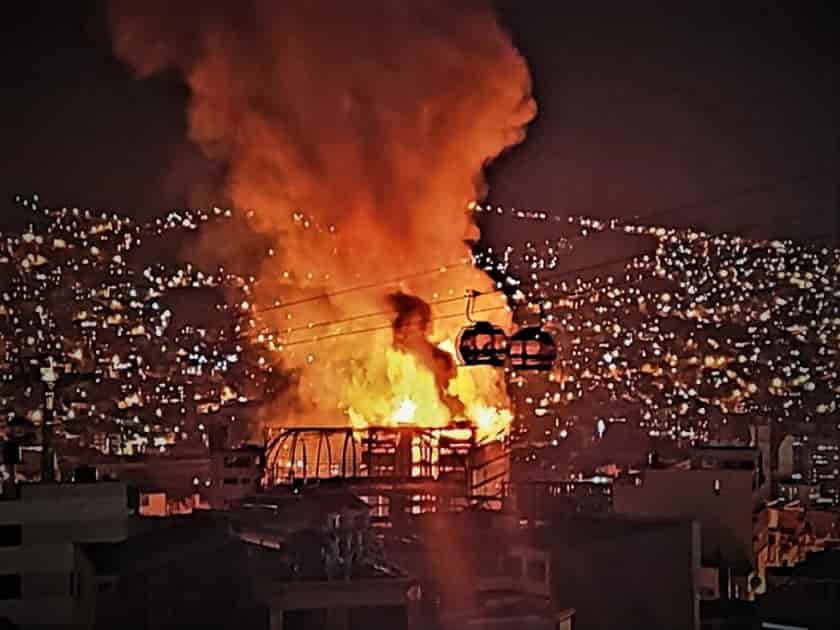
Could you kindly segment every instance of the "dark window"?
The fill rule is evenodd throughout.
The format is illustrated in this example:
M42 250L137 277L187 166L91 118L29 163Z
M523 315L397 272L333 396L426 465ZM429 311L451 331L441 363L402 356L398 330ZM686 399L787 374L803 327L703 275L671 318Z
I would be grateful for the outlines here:
M7 525L0 525L0 547L20 546L22 543L22 526L19 524L9 524Z
M231 468L245 468L253 466L253 458L249 456L226 456L223 463L224 467Z
M21 578L20 574L0 574L0 600L19 599L22 597L21 584Z
M141 500L141 506L144 507L149 507L150 503L150 499L149 495L142 495Z
M518 557L506 557L504 563L504 574L511 577L521 577L522 573L522 560Z
M807 584L805 587L805 591L811 600L822 600L827 599L830 591L827 584L817 582L815 583Z
M225 486L226 485L236 485L237 483L237 478L233 477L228 477L230 478L224 478L223 482Z
M544 581L546 576L546 564L542 561L527 561L527 575L529 579Z
M716 599L716 594L715 590L709 587L699 587L699 593L702 599Z

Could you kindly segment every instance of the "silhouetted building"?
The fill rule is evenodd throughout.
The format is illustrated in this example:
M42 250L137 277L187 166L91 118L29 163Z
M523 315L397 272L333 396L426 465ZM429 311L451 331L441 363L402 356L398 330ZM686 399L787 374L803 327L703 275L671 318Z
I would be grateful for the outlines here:
M19 497L0 500L0 618L6 617L22 628L51 628L88 627L92 585L86 577L88 561L80 545L93 543L116 544L128 538L128 512L126 486L122 483L108 482L70 484L22 484L17 486Z
M551 521L560 517L578 514L589 515L610 513L612 509L612 496L613 488L611 479L595 480L531 481L512 482L506 485L506 493L504 507L506 512L515 516L524 523L535 524Z
M762 577L767 555L767 512L765 506L770 484L764 473L760 450L752 448L724 447L703 447L693 449L690 458L668 467L649 467L640 477L614 485L614 509L616 514L645 517L695 520L701 525L703 571L700 580L703 599L730 598L752 598L753 592L762 588Z
M789 477L791 481L806 484L812 488L809 497L810 502L816 505L831 506L840 505L840 430L831 423L820 426L806 425L801 427L802 431L794 436L791 446L792 452L792 470Z
M408 628L408 605L412 582L402 571L388 562L370 527L368 505L345 490L320 490L299 485L246 499L232 513L232 531L246 544L250 579L258 599L269 612L270 630L357 630L380 627L398 630Z
M91 544L82 546L89 573L81 577L88 603L87 614L94 624L85 626L100 629L123 628L127 630L147 630L163 628L187 628L268 630L268 611L260 605L251 591L244 545L229 534L226 522L215 513L200 513L163 519L132 518L129 538L117 544Z
M541 623L568 624L573 609L575 630L615 628L646 630L699 629L699 610L694 579L700 562L699 529L693 523L644 519L566 516L536 527L521 527L514 516L478 510L455 514L431 514L415 518L413 528L396 531L388 538L388 555L417 578L423 589L423 601L437 610L442 627L469 627L456 621L479 616L486 602L503 607L499 600L517 601L543 621L519 619L520 627ZM426 628L438 627L427 621Z
M182 456L169 454L129 457L109 456L88 452L60 457L60 465L63 476L69 477L74 469L82 465L92 465L99 471L99 475L121 480L137 488L156 503L162 496L167 507L153 510L153 514L161 516L189 512L194 508L227 509L234 503L246 496L254 494L259 487L262 475L262 448L255 446L246 446L238 449L214 449L207 452Z
M19 484L17 498L0 500L0 618L6 618L22 629L72 628L95 629L127 628L141 630L179 627L268 629L268 614L247 591L249 583L243 544L229 534L227 523L214 513L201 513L168 519L148 519L131 514L126 484L120 482L91 480L84 483L42 484Z
M810 554L806 561L794 567L774 567L767 570L767 593L757 600L757 614L762 629L778 629L791 628L806 630L833 630L837 628L840 617L840 550L827 550L818 553Z
M539 626L540 620L550 624L555 616L550 587L552 572L550 553L532 546L525 535L519 531L511 519L496 512L472 510L459 513L435 513L415 517L404 527L385 535L388 556L417 579L422 589L422 626L432 629L471 626L481 618L490 623L489 607L513 605L519 612L507 611L527 627Z

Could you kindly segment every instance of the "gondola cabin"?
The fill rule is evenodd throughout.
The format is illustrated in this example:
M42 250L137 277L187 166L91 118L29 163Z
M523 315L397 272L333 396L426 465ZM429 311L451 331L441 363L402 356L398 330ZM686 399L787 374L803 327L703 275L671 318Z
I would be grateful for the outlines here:
M481 321L461 329L457 345L459 357L462 364L469 366L488 365L499 367L504 365L507 356L508 346L508 337L500 327L485 321Z
M550 334L539 327L527 327L520 330L510 338L508 351L510 360L510 367L516 370L531 370L550 371L557 357L558 351L556 343Z

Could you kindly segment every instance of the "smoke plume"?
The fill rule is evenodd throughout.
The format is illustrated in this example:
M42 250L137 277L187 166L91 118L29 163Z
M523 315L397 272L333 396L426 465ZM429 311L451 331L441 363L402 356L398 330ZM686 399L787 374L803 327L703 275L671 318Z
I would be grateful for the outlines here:
M181 73L191 92L188 114L189 138L226 173L219 192L237 207L254 210L258 228L274 245L262 264L254 290L259 304L281 303L269 322L283 332L276 359L286 366L303 368L299 394L308 421L335 423L357 394L394 386L383 350L392 346L387 318L347 319L378 311L398 311L393 340L434 372L439 390L451 385L455 364L430 341L452 340L461 320L445 317L464 309L456 300L441 304L441 299L493 287L487 275L466 263L470 242L479 236L467 203L485 195L483 167L506 148L520 142L535 111L526 64L499 25L489 0L345 1L232 0L227 2L113 0L108 7L116 54L144 77L168 69ZM424 298L408 308L418 330L410 333L401 321L408 296L393 293L397 289ZM508 314L501 309L491 315L506 324ZM501 299L490 297L481 306L501 305ZM364 334L345 334L359 328L378 329ZM491 383L495 393L497 376L478 380ZM341 291L362 284L366 290Z

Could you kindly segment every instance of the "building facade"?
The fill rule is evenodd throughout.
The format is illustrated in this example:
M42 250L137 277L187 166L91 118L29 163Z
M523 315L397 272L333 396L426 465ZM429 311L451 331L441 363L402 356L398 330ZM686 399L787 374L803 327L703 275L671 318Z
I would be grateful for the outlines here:
M127 538L128 511L126 485L109 481L105 483L53 484L25 484L18 486L19 497L0 501L0 619L5 618L22 628L59 628L78 627L83 624L94 589L88 578L87 560L79 545L85 543L117 543Z
M614 484L614 513L629 516L693 520L701 524L702 567L718 571L719 585L716 594L724 598L752 599L753 591L761 589L767 556L767 513L765 506L769 493L770 484L764 473L760 452L754 448L706 447L693 450L690 458L668 467L650 467L636 478ZM708 576L702 580L708 582Z

